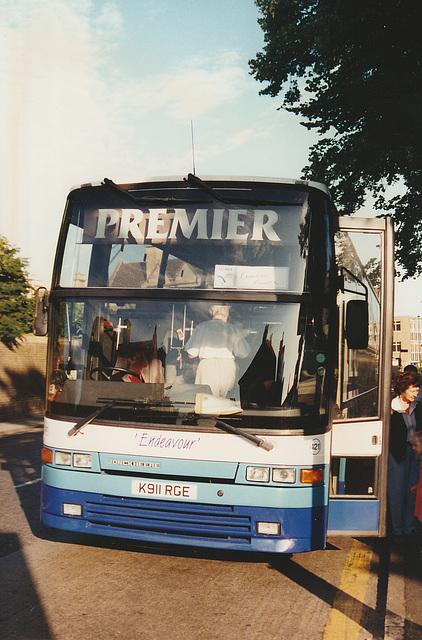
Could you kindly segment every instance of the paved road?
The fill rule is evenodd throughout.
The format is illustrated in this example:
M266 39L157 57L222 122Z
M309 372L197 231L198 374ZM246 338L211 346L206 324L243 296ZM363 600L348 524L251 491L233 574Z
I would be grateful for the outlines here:
M369 638L395 640L422 640L422 583L421 554L417 545L403 549L390 549L389 540L330 539L327 550L288 557L227 553L132 543L55 531L40 524L38 514L42 426L39 420L26 420L16 424L0 424L1 469L0 484L2 503L0 514L0 569L2 577L0 592L0 638L20 640L113 640L121 637L127 640L288 640L365 640Z

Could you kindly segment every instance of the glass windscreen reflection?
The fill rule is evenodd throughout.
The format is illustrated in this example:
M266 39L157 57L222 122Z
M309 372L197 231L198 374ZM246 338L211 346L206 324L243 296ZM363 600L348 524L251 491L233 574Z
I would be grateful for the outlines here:
M153 288L176 289L208 289L288 291L303 292L308 245L309 209L306 201L269 207L264 205L251 209L221 207L190 206L170 208L136 210L122 207L108 208L74 202L65 245L60 277L60 287L107 287L149 289Z
M50 356L49 371L49 412L73 416L85 416L105 403L120 400L128 405L109 412L109 418L130 421L141 418L161 423L182 424L186 414L193 412L198 392L209 394L233 403L243 411L231 419L242 426L260 428L306 428L306 416L314 429L327 422L326 390L327 340L323 309L306 308L298 303L279 304L234 302L229 306L208 301L185 301L153 299L79 299L56 302L54 313L59 338ZM130 405L131 401L138 403L136 417Z

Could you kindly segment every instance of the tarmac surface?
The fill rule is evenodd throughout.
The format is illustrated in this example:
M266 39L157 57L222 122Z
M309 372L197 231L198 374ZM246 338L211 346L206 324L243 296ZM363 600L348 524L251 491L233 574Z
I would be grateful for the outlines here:
M383 570L387 584L387 595L384 634L383 640L422 640L422 526L414 539L398 546L389 538L385 540L383 557L382 561L385 565ZM27 417L8 422L0 422L0 437L14 435L34 430L39 431L43 429L43 419L39 417Z

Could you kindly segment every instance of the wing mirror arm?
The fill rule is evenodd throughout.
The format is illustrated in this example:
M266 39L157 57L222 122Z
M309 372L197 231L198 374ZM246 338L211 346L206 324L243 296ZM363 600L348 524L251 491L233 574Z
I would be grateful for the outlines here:
M46 287L39 287L35 293L35 312L33 326L33 331L34 335L39 336L43 336L47 335L48 329L48 317L49 299L49 295Z

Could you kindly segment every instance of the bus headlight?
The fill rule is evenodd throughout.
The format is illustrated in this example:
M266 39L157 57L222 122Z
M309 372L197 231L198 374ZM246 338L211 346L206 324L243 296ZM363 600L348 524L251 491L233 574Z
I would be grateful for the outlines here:
M71 456L72 458L71 452L57 451L55 451L54 456L54 463L58 465L71 466Z
M289 483L293 484L296 480L296 469L292 468L274 468L272 474L272 479L274 482Z
M86 468L91 468L92 466L92 455L90 454L78 453L74 453L73 458L73 466L75 467Z
M270 467L248 466L246 469L246 480L256 482L269 482L270 476Z

